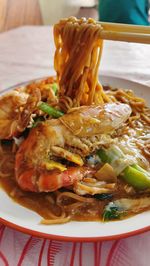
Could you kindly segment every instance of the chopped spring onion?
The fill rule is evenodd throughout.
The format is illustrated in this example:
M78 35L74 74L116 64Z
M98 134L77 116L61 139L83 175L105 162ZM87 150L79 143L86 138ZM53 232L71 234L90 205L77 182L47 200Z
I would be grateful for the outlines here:
M58 90L58 86L57 83L53 83L52 85L52 89L54 92L56 96Z
M58 118L64 115L64 113L56 109L48 104L44 102L41 102L38 107L40 110L49 115L53 117L54 118Z
M130 185L136 189L143 190L149 188L150 188L150 173L149 173L138 165L137 164L133 164L133 165L125 167L120 174L120 176L123 179ZM118 149L115 150L114 145L111 151L111 148L107 149L109 150L101 149L97 152L97 153L100 158L102 162L106 163L107 162L111 164L116 160L119 162L120 157L122 161L124 158L125 160L125 155L121 152L123 151L118 151Z
M149 188L150 188L150 174L146 171L137 165L135 163L134 165L126 167L123 172L121 176L127 183L134 187L134 188L143 190Z

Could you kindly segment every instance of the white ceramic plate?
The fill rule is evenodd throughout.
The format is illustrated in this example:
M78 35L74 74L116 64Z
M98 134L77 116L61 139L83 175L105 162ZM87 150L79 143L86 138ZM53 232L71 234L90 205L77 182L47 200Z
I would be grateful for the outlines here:
M23 232L27 233L41 237L51 238L66 241L87 241L108 240L126 237L150 230L150 211L144 212L135 216L122 221L116 221L106 223L98 222L70 222L65 224L57 225L47 225L49 226L39 224L41 217L34 212L27 209L12 201L4 191L0 189L0 221L7 225ZM137 95L141 96L147 100L148 105L150 105L150 88L136 83L121 79L106 77L100 77L101 81L103 85L110 85L113 87L121 87L127 89L131 89L135 91Z

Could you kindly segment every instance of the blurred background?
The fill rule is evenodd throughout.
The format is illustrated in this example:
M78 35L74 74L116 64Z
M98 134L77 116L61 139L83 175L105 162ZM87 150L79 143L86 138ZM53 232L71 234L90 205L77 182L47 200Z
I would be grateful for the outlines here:
M58 21L61 18L70 16L83 17L91 17L95 19L100 19L100 8L103 8L107 12L107 8L110 16L115 14L119 11L114 6L114 10L110 9L110 3L118 6L119 3L125 3L129 10L130 3L135 3L142 6L144 2L150 3L150 0L0 0L0 33L5 31L19 26L26 25L51 25ZM139 13L142 11L138 11Z
M49 24L51 25L58 21L61 18L71 16L81 17L83 16L88 17L92 17L98 20L98 0L0 0L0 32L2 32L19 26L26 25L38 25Z

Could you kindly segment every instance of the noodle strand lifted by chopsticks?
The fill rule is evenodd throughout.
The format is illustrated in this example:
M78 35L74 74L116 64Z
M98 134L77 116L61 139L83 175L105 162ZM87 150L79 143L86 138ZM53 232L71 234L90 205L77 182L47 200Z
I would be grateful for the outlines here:
M73 17L68 18L70 19L64 19L54 26L54 37L56 49L54 60L54 65L57 75L58 83L60 87L59 92L60 103L65 104L65 98L67 97L71 98L73 103L71 107L74 107L82 105L90 105L94 103L99 104L110 101L110 99L104 92L102 87L98 81L98 69L102 53L103 44L103 40L99 37L102 29L101 25L96 24L96 22L92 19L82 19L78 20ZM68 105L68 99L67 102Z

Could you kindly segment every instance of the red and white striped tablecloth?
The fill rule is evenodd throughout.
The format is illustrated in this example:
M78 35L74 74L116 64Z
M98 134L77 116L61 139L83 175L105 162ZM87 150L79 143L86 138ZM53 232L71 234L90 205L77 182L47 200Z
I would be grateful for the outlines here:
M5 225L0 225L0 266L46 266L148 266L150 259L150 232L146 233L136 236L124 239L111 241L97 242L88 243L74 242L62 242L54 240L48 240L27 235L4 226Z

